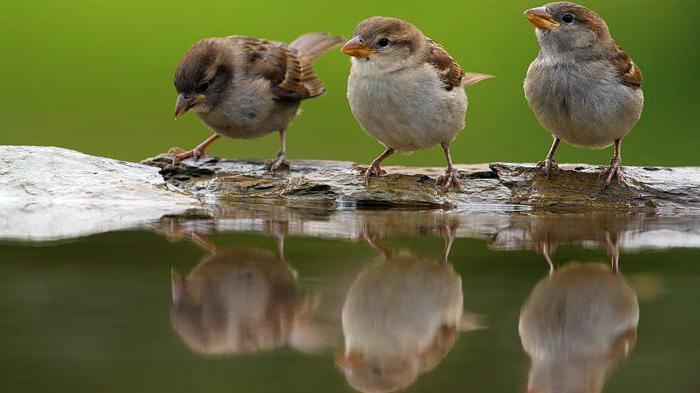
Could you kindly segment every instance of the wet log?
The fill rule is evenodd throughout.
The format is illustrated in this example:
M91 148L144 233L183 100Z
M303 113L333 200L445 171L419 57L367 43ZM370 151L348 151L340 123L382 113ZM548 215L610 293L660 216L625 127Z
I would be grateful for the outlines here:
M604 167L578 164L561 166L559 174L548 180L534 164L513 164L505 163L457 165L462 186L460 190L453 190L445 194L438 191L435 179L443 172L442 168L385 167L387 175L372 179L367 187L352 162L322 161L292 161L290 171L269 174L263 161L232 160L208 157L196 161L191 159L173 165L173 154L164 154L145 160L144 164L157 167L166 182L181 191L207 201L273 201L290 205L315 205L335 207L373 207L436 208L471 210L496 209L514 210L531 209L564 212L599 211L670 211L700 208L700 168L625 167L620 178L611 186L606 187L600 175Z

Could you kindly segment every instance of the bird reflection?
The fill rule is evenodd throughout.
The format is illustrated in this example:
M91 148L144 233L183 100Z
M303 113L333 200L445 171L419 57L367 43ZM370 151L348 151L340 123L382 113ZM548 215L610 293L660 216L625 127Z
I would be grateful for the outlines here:
M236 354L261 352L288 346L303 352L315 353L325 348L325 341L320 331L311 321L319 305L319 297L304 294L298 286L295 273L284 260L283 247L284 234L278 232L278 253L260 249L239 249L219 250L201 235L188 234L199 244L211 251L212 255L203 259L186 277L172 269L172 297L171 320L174 330L187 346L195 352L206 354Z
M550 264L550 275L535 286L520 312L519 329L522 346L531 359L527 393L588 393L601 392L606 379L619 361L627 356L636 341L636 334L639 317L639 307L636 293L617 271L618 259L617 245L607 234L604 241L611 258L611 269L600 263L570 263L560 268L556 267L546 247L542 247Z
M453 347L459 333L479 328L478 317L464 312L461 278L446 260L433 260L412 255L397 255L382 247L374 236L366 236L368 242L383 255L379 261L363 269L358 275L348 291L342 312L342 329L344 337L344 348L336 361L351 387L363 392L391 392L410 386L421 375L434 369ZM451 245L453 228L448 228L445 233L447 254Z

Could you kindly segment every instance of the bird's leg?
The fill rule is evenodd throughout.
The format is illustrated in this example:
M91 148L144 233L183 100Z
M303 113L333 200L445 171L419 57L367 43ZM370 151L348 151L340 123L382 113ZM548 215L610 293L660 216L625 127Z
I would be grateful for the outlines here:
M193 242L202 248L212 253L212 255L216 253L217 249L216 245L203 233L198 232L196 229L185 228L182 226L180 221L173 219L169 219L168 221L164 221L159 227L164 233L167 239L173 241L177 241L187 236L191 238Z
M271 162L269 166L269 171L274 172L278 170L289 170L289 163L287 162L286 149L286 129L279 130L281 147L274 161Z
M286 235L288 231L288 223L285 221L269 221L269 232L274 236L276 240L277 250L277 256L279 260L284 261L285 257L284 251L285 239Z
M365 181L365 185L368 186L372 176L379 176L386 173L380 166L381 162L394 153L396 151L392 148L388 148L371 163L369 167L362 167L358 166L354 168L359 171L364 177Z
M607 230L605 233L605 243L608 255L610 259L611 263L611 271L615 274L619 274L619 257L620 253L619 248L619 241L616 235L614 238Z
M552 257L553 251L548 240L544 240L542 247L542 252L548 264L549 268L549 275L551 275L555 273L557 266Z
M605 185L609 187L612 183L612 180L620 175L621 151L621 140L617 139L619 140L615 140L614 147L614 154L609 167L607 171L602 174L605 176Z
M459 225L458 223L450 223L438 228L438 233L443 237L444 245L443 263L448 263L449 256Z
M363 228L361 236L372 248L380 253L385 260L390 260L393 254L392 251L381 243L380 236L375 232L370 229L367 223Z
M217 253L217 248L215 244L205 235L197 232L193 232L190 236L195 243L204 249L208 251L213 255Z
M556 175L559 170L554 158L556 151L561 140L555 137L551 147L549 151L545 160L538 162L537 167L542 169L543 172L549 180L550 175Z
M441 189L441 193L447 193L452 186L459 189L461 184L457 176L457 170L453 166L450 152L450 148L449 143L442 143L441 145L444 151L447 162L445 174L437 179L437 184Z
M185 159L192 157L197 160L204 155L205 151L208 147L221 136L217 134L213 134L213 135L209 137L192 150L181 153L176 155L173 160L173 163L176 163Z

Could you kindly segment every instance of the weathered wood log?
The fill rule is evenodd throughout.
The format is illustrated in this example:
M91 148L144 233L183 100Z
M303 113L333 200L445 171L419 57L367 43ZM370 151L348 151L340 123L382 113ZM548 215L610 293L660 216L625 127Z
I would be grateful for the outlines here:
M674 209L684 210L700 207L700 168L625 167L619 180L610 187L605 187L599 174L606 168L587 165L562 165L558 175L548 179L532 164L508 164L504 163L465 165L457 165L463 189L438 194L435 180L442 172L443 168L386 167L388 174L372 180L367 188L351 162L321 161L292 161L290 172L269 174L263 161L232 160L206 157L197 161L191 159L173 165L171 153L144 160L144 164L158 167L166 182L183 192L208 200L238 201L255 199L283 201L289 204L320 204L358 207L388 207L482 209L500 208L509 210L531 208L559 211L594 211L603 210L654 211Z

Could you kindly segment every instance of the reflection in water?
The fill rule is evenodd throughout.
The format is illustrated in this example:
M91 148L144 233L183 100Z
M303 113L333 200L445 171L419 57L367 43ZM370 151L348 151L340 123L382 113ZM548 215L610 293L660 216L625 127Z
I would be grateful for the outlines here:
M611 256L612 270L599 263L570 263L561 268L555 268L545 245L543 249L552 269L549 276L536 285L521 310L519 325L519 330L522 346L531 359L527 392L533 393L593 393L602 391L605 380L618 361L626 357L636 341L636 334L639 317L639 306L635 292L616 271L617 261L617 245L610 241L610 236L606 234L608 251Z
M336 362L350 385L363 392L390 392L410 386L420 375L433 370L452 348L460 332L478 328L478 318L463 311L463 297L461 279L447 261L432 260L411 255L394 255L377 244L376 240L370 239L370 243L383 253L381 260L361 271L349 289L342 313L342 328L344 336L344 349ZM451 241L451 232L448 236L448 251Z
M302 352L316 352L324 348L324 340L321 334L310 321L318 307L319 298L302 293L298 287L294 272L284 260L282 250L282 236L279 237L279 250L277 254L262 249L237 249L218 251L200 236L192 236L198 243L206 245L214 254L201 261L186 278L176 271L172 270L172 298L171 319L173 328L190 349L196 352L210 354L248 353L271 350L288 345Z
M330 275L303 281L323 293L324 307L319 309L320 297L308 295L299 288L297 277L284 258L284 237L289 228L299 231L320 231L319 226L287 225L271 219L256 219L251 225L259 231L272 232L278 239L278 253L257 249L218 250L201 232L218 232L211 221L172 222L164 219L157 229L172 238L188 237L214 255L204 259L186 278L174 271L172 275L173 302L171 312L173 329L194 352L213 354L253 353L288 346L303 352L316 353L328 347L330 331L317 325L325 316L342 335L336 361L348 384L362 392L392 392L410 387L424 374L436 368L453 348L460 333L480 328L480 318L465 311L461 278L447 259L455 234L485 234L492 249L534 248L550 264L550 274L535 287L522 308L519 326L520 341L531 360L527 393L599 393L617 363L624 358L635 344L639 314L638 295L618 272L619 248L636 226L616 217L580 216L560 217L517 215L496 222L496 226L475 223L464 217L437 216L402 227L404 215L367 215L359 225L343 227L353 239L362 238L382 256L368 265L364 257L346 259L347 265L334 264ZM445 249L437 259L408 252L395 253L380 244L379 238L400 235L415 238L438 232L445 238ZM610 269L599 263L570 263L558 269L554 261L553 254L561 244L603 247L610 258Z

